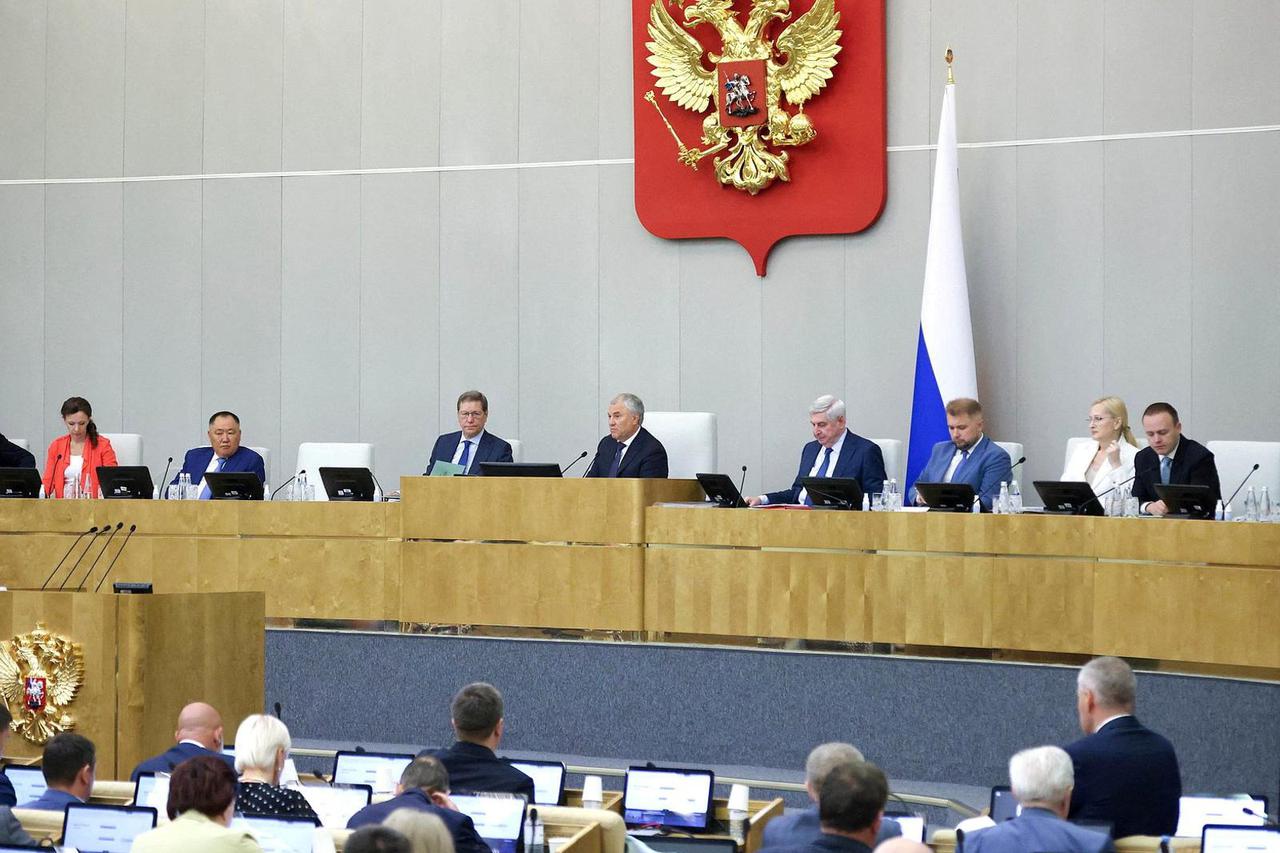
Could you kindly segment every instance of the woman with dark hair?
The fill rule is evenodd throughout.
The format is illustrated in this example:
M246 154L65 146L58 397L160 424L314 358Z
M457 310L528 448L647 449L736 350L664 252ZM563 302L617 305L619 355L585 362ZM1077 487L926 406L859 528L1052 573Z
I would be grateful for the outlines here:
M178 765L171 777L166 810L171 822L141 835L134 840L131 853L171 853L178 850L184 853L262 853L262 848L249 832L229 828L235 812L237 778L233 770L221 759L211 756L196 756Z
M114 467L118 464L115 453L108 439L100 434L92 418L92 407L86 399L72 396L63 403L60 412L67 429L67 434L56 439L49 445L44 473L44 485L46 496L64 497L70 488L73 494L97 497L99 490L97 471L98 466Z

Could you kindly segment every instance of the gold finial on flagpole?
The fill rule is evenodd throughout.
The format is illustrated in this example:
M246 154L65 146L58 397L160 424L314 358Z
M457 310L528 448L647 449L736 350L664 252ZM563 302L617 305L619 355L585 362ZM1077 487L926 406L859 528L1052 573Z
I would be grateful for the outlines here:
M947 64L947 83L952 86L955 82L952 69L952 64L954 57L953 51L950 46L948 46L945 53L944 58Z

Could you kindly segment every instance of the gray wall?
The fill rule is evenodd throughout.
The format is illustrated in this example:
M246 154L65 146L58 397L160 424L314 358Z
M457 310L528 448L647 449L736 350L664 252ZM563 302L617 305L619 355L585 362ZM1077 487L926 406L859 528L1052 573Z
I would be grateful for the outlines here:
M472 385L490 393L493 431L526 441L527 459L567 460L603 433L602 405L617 390L637 391L652 409L712 410L720 415L720 467L750 466L749 489L788 482L806 432L805 403L831 390L852 401L852 427L866 435L906 438L929 202L931 153L891 150L888 200L882 220L861 236L791 239L773 252L768 279L756 280L744 251L726 241L670 243L648 236L634 218L630 165L604 163L541 169L477 169L494 164L623 159L632 156L629 2L578 0L462 4L428 0L0 0L0 429L41 447L61 430L55 407L71 393L92 399L101 429L144 433L150 466L202 440L207 413L227 406L243 415L246 443L273 447L276 483L302 440L371 440L382 480L421 469L434 434L451 426L454 395ZM1275 439L1280 410L1276 381L1280 256L1275 223L1280 187L1280 132L973 148L960 153L965 233L982 396L996 437L1026 443L1031 477L1056 476L1065 438L1082 432L1088 401L1115 392L1136 408L1156 397L1177 402L1194 437ZM935 135L946 44L957 49L961 141L1000 141L1280 124L1280 92L1273 80L1280 5L1268 0L888 0L889 146L926 146ZM463 167L415 174L265 176L155 182L43 183L57 179L424 167Z

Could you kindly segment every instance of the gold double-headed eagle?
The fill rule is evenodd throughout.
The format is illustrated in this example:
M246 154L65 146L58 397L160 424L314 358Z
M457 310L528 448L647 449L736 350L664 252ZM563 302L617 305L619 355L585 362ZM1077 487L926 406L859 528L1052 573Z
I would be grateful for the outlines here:
M772 22L790 19L790 0L754 0L744 28L733 9L733 0L698 0L686 6L687 0L669 0L675 7L683 9L684 25L678 24L664 6L664 0L652 0L646 47L658 87L674 104L700 114L712 110L702 122L702 148L686 146L664 116L652 90L644 97L653 104L677 141L679 161L695 170L701 158L727 150L727 155L713 159L718 182L755 195L776 180L789 181L788 152L774 149L805 144L816 138L816 130L803 111L804 103L817 94L833 76L841 33L834 0L815 0L810 10L783 29L774 42L768 35ZM763 60L767 74L764 83L766 120L759 125L726 127L721 124L719 106L722 95L715 67L724 61ZM704 24L715 28L723 41L720 55L707 53L691 31ZM782 107L782 98L797 111L793 114ZM709 70L703 63L704 53L713 66Z
M43 745L54 735L74 728L75 720L66 710L84 682L84 661L80 645L63 636L51 633L42 622L32 631L0 644L0 695L13 713L12 729L34 744Z

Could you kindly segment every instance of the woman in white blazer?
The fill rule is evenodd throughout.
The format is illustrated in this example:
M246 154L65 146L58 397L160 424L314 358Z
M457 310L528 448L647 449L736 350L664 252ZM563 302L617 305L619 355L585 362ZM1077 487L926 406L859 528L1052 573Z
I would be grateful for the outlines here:
M1061 478L1065 481L1087 481L1096 494L1100 494L1132 477L1134 472L1134 461L1138 448L1129 424L1127 408L1121 398L1111 396L1097 399L1089 410L1089 425L1092 441L1080 445L1071 456Z

